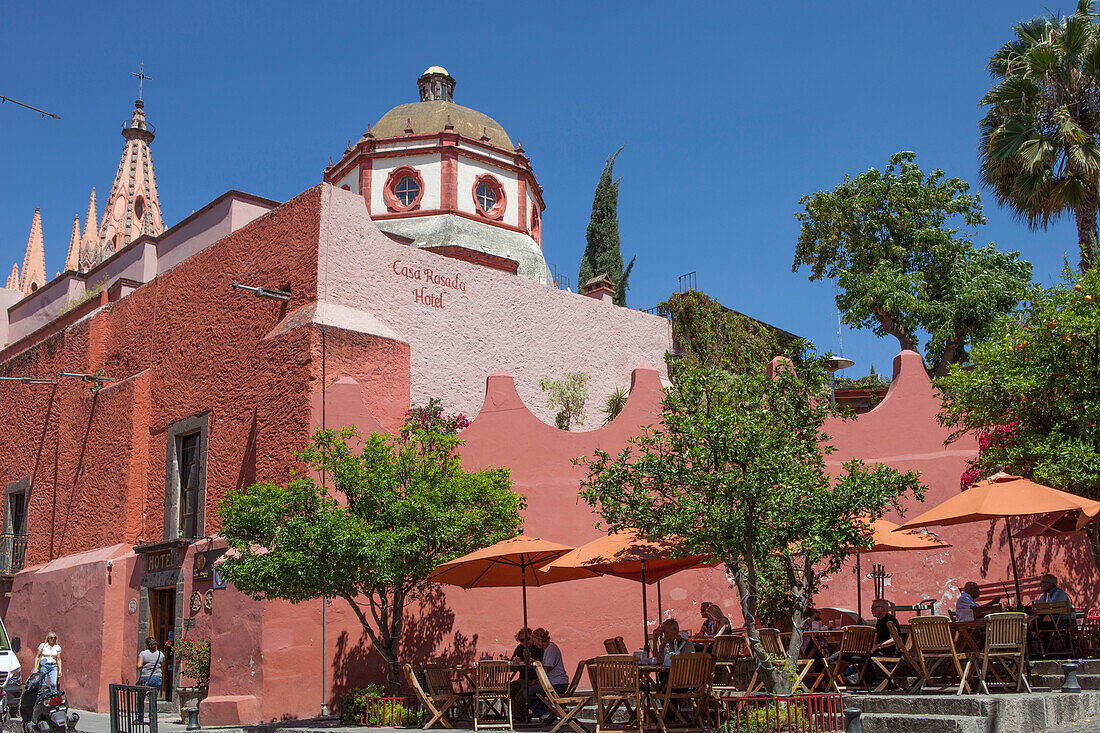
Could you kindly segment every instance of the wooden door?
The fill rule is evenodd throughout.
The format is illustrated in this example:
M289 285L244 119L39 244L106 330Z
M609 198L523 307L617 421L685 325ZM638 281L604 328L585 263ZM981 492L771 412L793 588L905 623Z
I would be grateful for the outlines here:
M164 589L153 589L149 590L151 619L151 630L150 634L156 638L159 650L163 651L165 655L162 671L162 693L165 700L172 700L172 685L174 668L171 642L175 642L175 603L176 589L173 587Z

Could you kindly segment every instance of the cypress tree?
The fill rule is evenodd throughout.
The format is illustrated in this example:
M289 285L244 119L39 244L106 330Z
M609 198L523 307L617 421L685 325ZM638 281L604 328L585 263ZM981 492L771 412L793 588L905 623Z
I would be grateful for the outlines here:
M612 180L615 160L623 148L619 148L606 162L595 191L590 221L586 233L586 248L581 261L578 279L578 289L591 279L605 273L615 284L614 304L625 307L629 276L634 264L634 257L625 269L620 247L617 205L619 179Z

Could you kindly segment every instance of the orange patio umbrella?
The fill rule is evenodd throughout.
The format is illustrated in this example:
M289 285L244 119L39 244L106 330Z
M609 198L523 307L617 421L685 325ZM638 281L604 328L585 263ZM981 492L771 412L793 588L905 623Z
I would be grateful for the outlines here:
M597 576L595 572L577 568L559 569L549 573L535 572L538 568L571 551L572 547L521 534L439 565L428 579L432 581L466 588L522 586L523 628L528 627L527 600L527 585L539 586L562 581Z
M1008 529L1010 555L1018 608L1022 603L1012 532L1008 518L1060 513L1062 525L1081 529L1100 512L1100 502L1044 486L1024 478L999 472L902 525L904 529L928 526L947 526L1003 518Z
M603 536L565 554L544 566L538 573L570 572L578 570L625 578L641 583L642 589L643 631L643 649L648 645L648 614L646 585L658 583L658 600L660 596L660 580L683 570L712 566L716 564L714 560L702 555L683 557L673 557L682 546L682 542L674 538L658 540L647 540L632 529Z
M864 523L868 524L872 530L874 543L871 548L858 550L856 556L857 596L857 607L856 612L858 620L862 622L862 596L861 592L862 578L860 558L862 554L890 551L932 550L950 547L950 545L932 536L913 530L902 529L899 525L884 519L870 520L863 518Z

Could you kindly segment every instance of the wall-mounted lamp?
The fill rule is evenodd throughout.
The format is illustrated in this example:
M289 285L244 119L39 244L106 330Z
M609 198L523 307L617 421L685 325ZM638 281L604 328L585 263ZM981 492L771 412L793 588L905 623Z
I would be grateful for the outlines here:
M59 377L74 377L79 378L85 381L101 383L112 382L116 381L115 378L107 376L95 374L79 373L60 372Z
M257 297L264 297L284 301L288 301L291 296L290 292L264 287L256 287L244 285L233 280L231 287L235 290L244 290L252 292Z
M18 382L22 384L56 384L56 379L42 378L18 377L0 376L0 381L9 381Z

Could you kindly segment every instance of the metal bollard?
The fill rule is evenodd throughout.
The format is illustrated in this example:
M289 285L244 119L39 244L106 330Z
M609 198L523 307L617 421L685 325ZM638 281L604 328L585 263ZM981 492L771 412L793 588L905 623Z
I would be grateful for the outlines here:
M187 715L187 722L186 731L200 730L199 717L199 708L195 707L185 708Z
M1061 664L1063 671L1064 681L1060 691L1064 693L1081 693L1082 689L1078 681L1077 676L1078 665L1074 662L1064 662Z
M861 724L861 709L857 708L847 708L843 710L845 721L845 733L862 733Z

